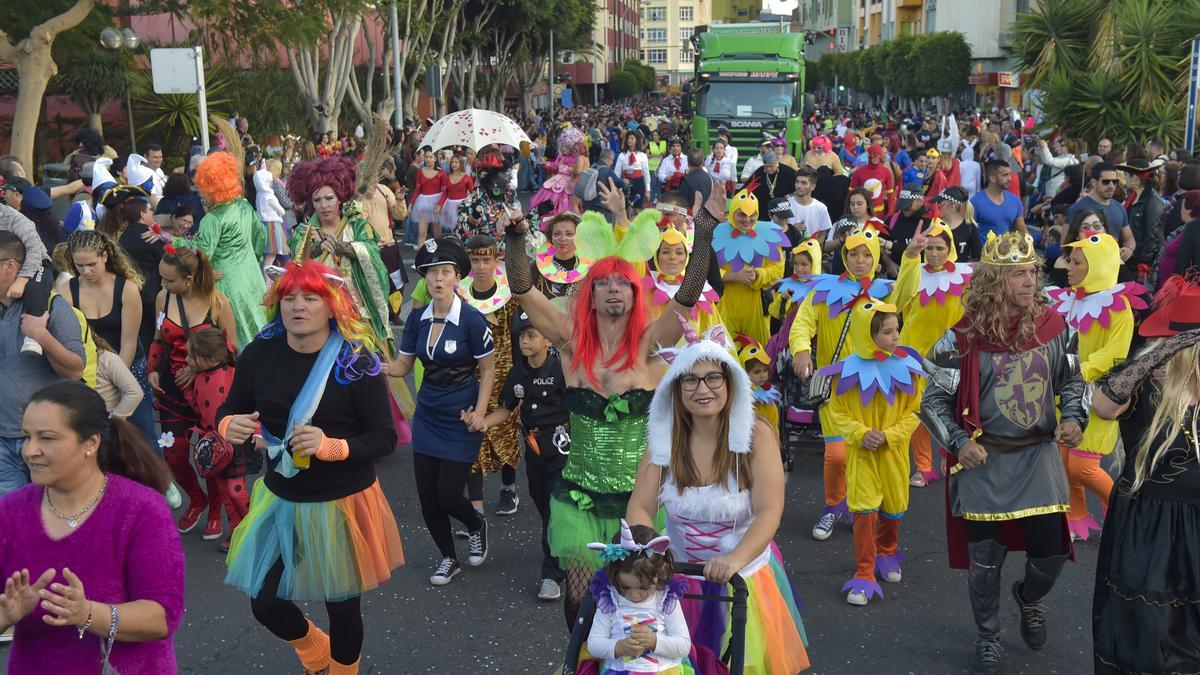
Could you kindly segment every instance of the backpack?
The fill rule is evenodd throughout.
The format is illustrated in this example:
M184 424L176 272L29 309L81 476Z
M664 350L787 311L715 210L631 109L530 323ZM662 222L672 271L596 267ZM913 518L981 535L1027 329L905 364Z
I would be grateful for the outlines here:
M593 167L582 171L577 178L576 184L574 188L574 196L585 202L591 202L598 198L597 181L598 183L598 170Z
M79 309L68 303L80 325L82 341L85 349L84 362L84 370L81 379L88 387L95 389L97 381L97 363L98 357L96 344L93 338L90 326L83 312ZM61 297L57 291L51 291L47 307L50 308L55 299ZM62 297L63 302L67 300Z

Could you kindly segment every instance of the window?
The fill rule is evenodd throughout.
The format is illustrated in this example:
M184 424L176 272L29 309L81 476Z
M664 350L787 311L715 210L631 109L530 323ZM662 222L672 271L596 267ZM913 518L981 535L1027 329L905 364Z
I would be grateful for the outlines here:
M750 14L749 8L738 7L736 11L738 18L748 18Z
M650 49L646 51L646 62L649 64L663 64L667 63L667 49Z
M646 41L650 43L665 43L667 40L667 33L666 29L646 29Z
M680 6L680 21L685 22L690 22L694 20L694 14L692 6Z
M692 62L694 59L694 52L689 48L681 48L680 51L680 60L683 62Z
M650 7L647 11L647 21L666 21L666 7Z
M685 45L689 43L692 37L694 28L689 27L687 28L680 28L679 35L681 43Z

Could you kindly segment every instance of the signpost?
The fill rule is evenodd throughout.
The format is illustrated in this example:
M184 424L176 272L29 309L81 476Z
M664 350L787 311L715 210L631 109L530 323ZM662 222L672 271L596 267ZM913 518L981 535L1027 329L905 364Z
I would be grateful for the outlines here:
M155 93L164 94L185 94L196 93L198 100L199 127L203 152L207 154L209 148L208 117L202 47L198 46L191 48L157 48L150 51L152 71L152 82Z
M1190 62L1190 77L1188 93L1187 118L1185 132L1185 145L1190 153L1193 149L1195 137L1198 77L1200 77L1200 35L1192 38L1192 48Z

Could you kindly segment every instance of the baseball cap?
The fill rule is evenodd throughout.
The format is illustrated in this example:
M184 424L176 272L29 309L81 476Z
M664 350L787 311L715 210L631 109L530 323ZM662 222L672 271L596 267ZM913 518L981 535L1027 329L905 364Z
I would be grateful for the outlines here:
M786 218L790 219L794 216L788 199L784 198L775 198L769 203L768 210L768 215Z

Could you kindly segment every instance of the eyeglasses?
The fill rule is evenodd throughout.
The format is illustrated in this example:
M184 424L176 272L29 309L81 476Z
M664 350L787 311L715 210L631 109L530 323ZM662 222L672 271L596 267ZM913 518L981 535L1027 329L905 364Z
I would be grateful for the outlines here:
M1119 179L1099 179L1099 182L1104 185L1115 185L1119 183Z
M707 374L702 378L689 374L682 375L679 379L680 386L684 391L689 392L696 391L701 381L703 381L709 390L714 392L724 386L726 381L725 373L721 371L715 371Z
M632 287L632 282L625 279L615 278L604 278L595 280L594 284L594 288L601 290L606 290L615 286Z

